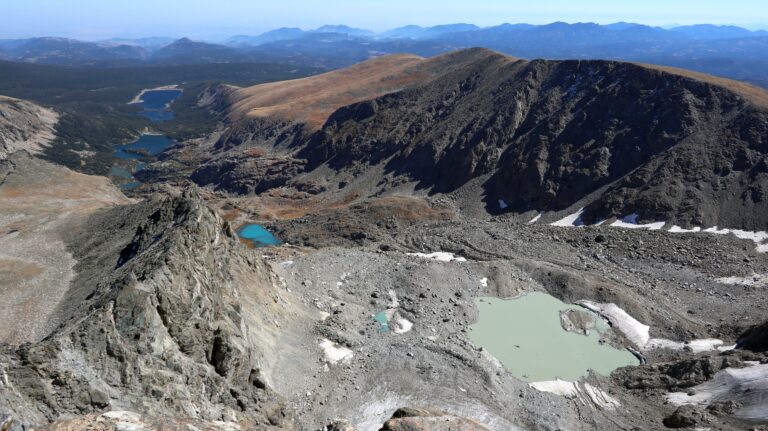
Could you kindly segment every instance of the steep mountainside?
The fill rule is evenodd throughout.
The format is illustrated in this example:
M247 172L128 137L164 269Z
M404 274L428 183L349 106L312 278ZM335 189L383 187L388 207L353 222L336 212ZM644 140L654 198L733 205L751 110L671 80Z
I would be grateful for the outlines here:
M5 315L0 330L0 358L0 412L15 419L3 428L45 424L61 417L111 410L130 410L157 417L180 416L202 420L238 422L253 429L294 428L292 413L268 387L271 359L264 356L274 348L278 334L273 328L285 316L291 299L274 290L274 277L263 263L252 260L235 238L231 227L206 206L194 191L178 196L162 196L134 205L102 177L88 177L18 153L0 164L3 233L2 259L0 265ZM303 309L299 303L289 306L294 320L301 320Z
M472 61L429 82L396 93L340 108L297 154L309 161L309 170L325 164L338 172L356 166L382 165L385 171L418 182L418 186L434 192L453 192L476 178L484 180L482 187L488 210L529 211L558 211L568 208L585 198L597 199L587 207L585 222L639 212L641 220L665 220L685 225L723 225L746 228L761 228L766 224L768 179L768 108L768 94L754 86L711 78L705 80L640 65L600 61L515 61L489 51L472 51Z
M100 209L131 203L107 178L83 175L39 160L24 151L19 151L0 161L0 281L1 288L0 305L5 316L0 322L0 342L18 345L27 342L36 342L46 337L59 322L56 311L75 276L77 263L65 243L66 233L79 226L83 218Z
M412 57L385 57L326 75L247 88L217 87L206 102L227 114L234 123L207 146L195 146L200 166L192 177L198 183L237 193L257 193L287 184L336 192L356 178L361 187L348 189L369 197L408 182L429 193L456 193L471 197L488 212L573 212L586 205L582 221L589 223L638 213L638 221L665 221L684 226L722 226L761 231L768 221L768 92L749 84L669 67L605 61L523 61L482 49L469 49L425 60ZM269 172L282 163L306 176L280 179Z
M58 113L27 101L0 96L0 159L5 158L14 151L23 149L35 153L41 151L43 147L54 138L54 127L58 120Z
M250 191L267 190L260 196L234 196L202 190L188 183L143 186L142 201L128 199L104 177L82 175L19 151L0 161L0 364L0 427L3 431L48 430L166 430L170 431L323 430L349 431L607 429L658 430L665 426L691 425L729 431L767 423L768 368L765 347L768 258L748 240L728 235L678 234L601 225L580 229L514 222L513 216L466 215L457 203L504 173L506 151L528 152L514 136L528 121L555 130L551 112L526 99L513 97L517 82L548 107L557 86L587 69L623 80L648 74L695 101L713 93L744 115L755 107L724 88L678 76L631 64L524 62L479 50L456 53L446 73L378 98L338 109L316 133L287 118L254 118L220 138L177 145L157 163L197 166L196 156L210 157L196 172L210 181L229 181ZM546 343L542 350L514 344L516 354L559 367L538 378L499 358L471 335L480 323L484 298L516 298L529 294L546 295L596 312L545 313L533 324L498 324L501 336L522 332ZM457 140L429 137L430 130L445 134L466 119L478 121L477 132L499 156L488 175L477 175L447 194L430 197L412 189L417 173L431 190L461 182L464 164L446 152ZM588 370L562 381L572 355L552 355L550 332L537 333L540 322L555 331L598 328L594 345L626 350L620 369ZM239 227L257 222L285 242L265 249L238 238ZM590 116L600 114L602 81L587 76L587 88L571 83L574 93L598 92L582 104ZM443 160L456 165L442 177L425 175L413 167L433 169ZM676 126L674 105L659 118L667 134ZM516 127L507 126L508 111L523 110ZM402 139L397 145L380 139L386 128ZM639 90L626 106L644 108ZM498 104L492 107L472 97L472 90ZM563 95L550 110L571 109ZM623 97L623 89L615 83L605 92ZM601 146L622 148L609 139L601 137ZM454 81L453 100L442 87ZM288 146L278 137L283 133L295 137ZM345 137L358 126L362 138ZM487 138L502 130L513 137ZM403 166L399 172L387 166L395 160ZM509 108L501 97L521 101ZM502 126L484 119L497 114ZM310 160L292 157L306 151ZM400 124L413 132L403 137Z

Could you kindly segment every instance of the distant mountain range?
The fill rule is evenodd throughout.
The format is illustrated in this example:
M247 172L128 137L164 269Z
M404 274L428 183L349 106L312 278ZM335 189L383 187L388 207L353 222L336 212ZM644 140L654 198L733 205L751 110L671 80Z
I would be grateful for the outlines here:
M464 23L424 27L409 25L380 33L342 25L329 25L310 30L295 28L281 28L257 35L238 35L219 43L166 38L114 39L98 42L86 42L61 38L38 38L18 40L0 40L0 60L73 66L107 67L150 64L234 63L273 62L336 69L384 54L407 53L428 56L470 47L483 47L521 58L570 59L606 59L652 63L686 68L748 81L768 87L768 30L753 31L735 26L719 26L706 24L663 28L623 22L606 25L556 22L547 25L507 24L484 28Z

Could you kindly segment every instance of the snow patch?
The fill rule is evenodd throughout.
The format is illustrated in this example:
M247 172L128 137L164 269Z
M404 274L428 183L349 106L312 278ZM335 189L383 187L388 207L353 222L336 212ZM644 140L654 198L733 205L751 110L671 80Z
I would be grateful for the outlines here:
M643 324L615 304L611 303L597 303L589 301L579 301L576 303L600 315L609 321L611 326L623 334L626 338L640 349L645 351L659 349L681 350L689 349L695 353L717 350L724 345L724 341L717 339L702 339L692 340L688 342L681 342L660 338L650 338L650 326Z
M320 341L319 346L323 351L327 362L331 364L335 364L340 362L345 363L349 363L354 355L352 350L334 343L325 338Z
M678 342L666 339L652 338L644 349L647 350L661 349L676 350L682 350L689 349L694 353L699 353L718 350L725 344L721 339L700 339L692 340L689 342Z
M611 303L597 303L589 301L579 301L576 303L604 317L632 343L641 348L648 344L650 337L649 333L650 327L641 323L615 304Z
M558 379L551 381L543 381L530 383L529 386L539 391L551 393L562 396L569 397L577 396L577 389L575 383Z
M508 205L504 200L500 199L499 198L498 202L500 209L503 210L508 208Z
M489 287L488 286L488 278L482 278L481 280L480 278L480 283L483 288Z
M397 334L403 334L408 332L413 328L413 323L406 319L402 317L398 314L392 323L393 323L393 331Z
M399 302L396 293L393 289L389 289L391 290L388 290L388 294L390 297L390 303L388 307L388 308L393 309L395 309L399 307Z
M657 230L661 230L667 222L657 222L645 224L638 224L637 221L639 215L635 213L627 216L620 220L615 221L609 226L631 229L640 229Z
M460 262L465 262L468 260L463 257L454 255L453 253L447 252L435 252L431 253L406 253L410 256L420 257L422 258L434 260L442 262L453 262L451 261Z
M761 243L768 239L768 233L764 231L755 232L751 231L737 230L730 230L731 233L738 238L751 240L756 243Z
M724 277L715 279L715 281L722 284L733 285L740 285L754 287L764 287L768 286L768 274L755 274L754 272L751 276L743 277L734 276L728 277Z
M576 226L583 226L584 224L581 217L584 212L584 208L581 208L575 213L567 216L560 220L554 222L549 225L554 226L567 227Z
M141 422L141 416L136 413L128 411L110 411L102 414L101 416L105 417L105 418L114 420L130 422Z
M768 364L760 364L738 369L727 368L720 371L710 380L694 387L688 392L678 392L667 394L667 398L672 404L679 405L689 404L705 406L718 402L736 401L739 405L734 416L745 420L756 421L763 421L768 420L768 407L765 402L768 395Z
M596 406L606 410L613 410L620 406L619 401L602 390L587 383L577 382L569 382L558 379L553 381L532 382L529 386L539 391L551 393L569 398L580 400L584 404L590 402Z
M730 229L726 229L718 230L717 226L715 226L703 230L702 232L714 234L723 235L730 233Z
M528 222L528 224L533 224L537 222L542 216L544 213L545 212L541 212Z
M701 227L694 227L691 229L685 229L680 227L676 225L673 225L668 231L668 232L673 233L696 233L701 231Z

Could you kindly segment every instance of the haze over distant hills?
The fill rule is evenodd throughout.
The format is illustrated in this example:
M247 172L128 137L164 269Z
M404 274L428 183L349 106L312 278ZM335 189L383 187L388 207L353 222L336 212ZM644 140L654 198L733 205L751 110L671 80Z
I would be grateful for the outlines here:
M702 71L768 84L767 34L736 27L704 25L656 28L621 21L609 25L556 23L546 25L508 24L486 28L464 23L430 27L406 26L379 33L343 25L283 29L216 42L164 37L86 41L50 37L0 42L0 143L0 310L0 431L162 430L167 431L426 431L557 430L764 429L768 424L768 89ZM332 9L333 4L304 1L308 8L290 11L323 22L308 9ZM381 21L368 2L351 13ZM156 0L142 12L169 21ZM138 26L109 3L109 15ZM226 12L253 19L230 1Z
M326 25L313 30L303 30L299 28L280 28L256 35L235 35L220 43L156 37L133 39L111 39L99 42L87 42L61 38L43 38L0 40L0 60L72 66L106 67L151 64L235 63L274 62L333 69L350 65L379 55L401 53L429 56L467 47L484 47L521 58L570 59L608 59L652 63L686 68L747 81L764 86L768 85L768 30L752 31L741 27L704 24L663 28L625 22L607 24L555 22L547 25L507 24L484 28L464 23L425 27L410 25L378 33L369 30L340 25Z

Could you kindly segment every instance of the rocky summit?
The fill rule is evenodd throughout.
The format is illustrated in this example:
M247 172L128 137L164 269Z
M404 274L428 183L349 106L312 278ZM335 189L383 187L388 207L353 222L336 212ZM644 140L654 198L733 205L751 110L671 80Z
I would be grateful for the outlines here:
M127 170L131 184L76 172L52 161L48 145L72 145L56 126L60 111L12 98L0 103L0 227L0 430L254 430L393 431L763 429L768 425L768 240L765 189L768 182L768 93L752 85L672 68L610 61L521 60L484 49L468 49L430 58L407 55L386 56L320 75L253 86L208 83L185 88L178 125L188 124L192 104L216 121L201 136L182 136L157 155L136 147L107 170ZM530 294L548 307L514 321L485 311L504 301L523 301ZM239 235L256 228L275 237L269 245ZM195 43L185 40L165 50L174 51Z

